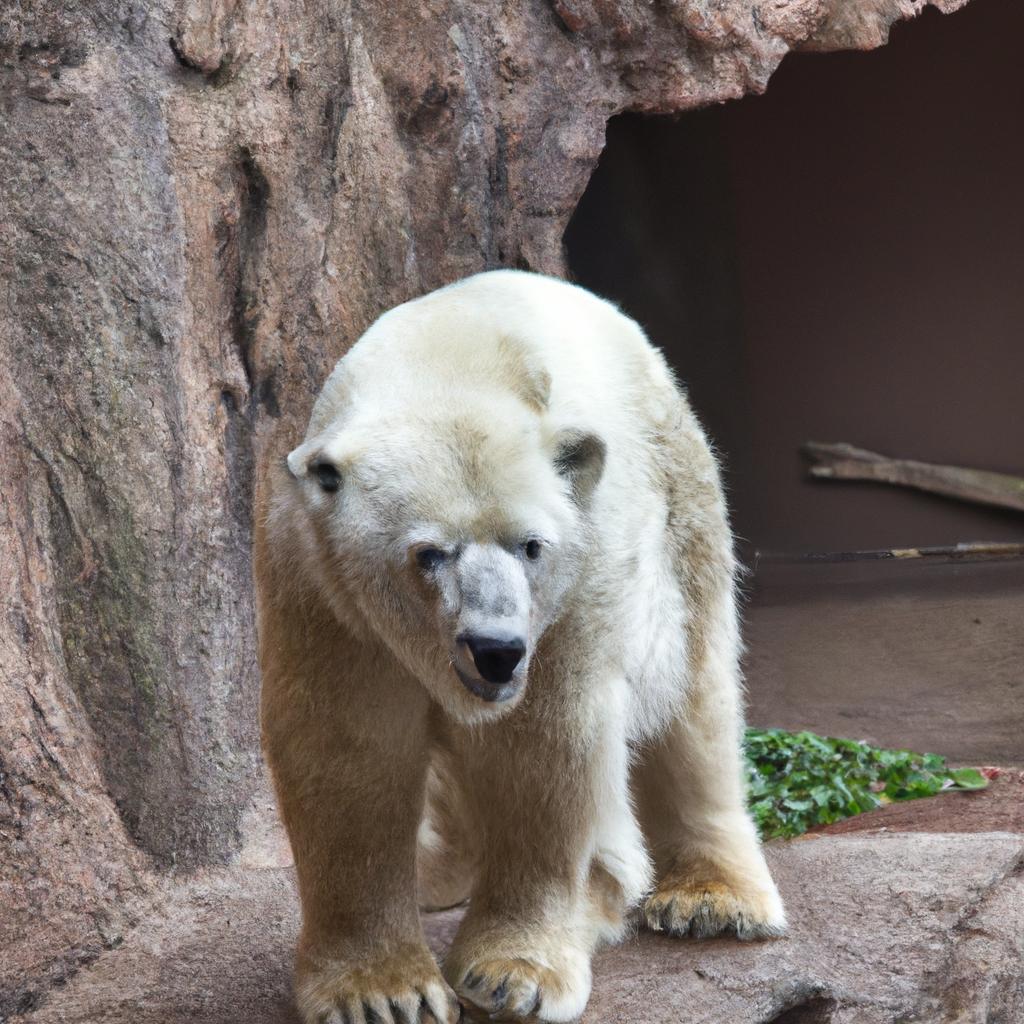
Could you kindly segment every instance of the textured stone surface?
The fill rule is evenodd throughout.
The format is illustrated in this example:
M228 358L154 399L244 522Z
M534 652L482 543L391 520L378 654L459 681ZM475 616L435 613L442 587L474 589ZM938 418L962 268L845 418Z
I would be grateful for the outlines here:
M770 858L791 916L791 935L776 942L746 943L723 939L697 943L643 933L597 956L593 997L584 1022L627 1021L631 1024L722 1024L887 1024L895 1020L922 1020L936 1024L980 1020L1015 1022L1024 1019L1024 837L1003 832L969 835L904 834L809 838L771 847ZM249 858L233 870L203 871L185 884L164 889L120 948L104 954L22 1020L28 1024L294 1024L288 984L291 944L298 925L291 870ZM459 911L428 916L427 927L434 949L441 952L452 936Z
M192 0L13 0L0 9L0 587L0 1013L31 1003L49 984L114 944L167 870L223 862L238 848L240 818L257 786L254 642L248 556L252 493L261 463L294 441L326 369L383 308L473 271L504 264L560 273L562 231L601 150L606 119L618 110L678 111L760 90L787 50L880 45L892 20L920 12L923 0L721 0L656 4L581 0L423 4ZM948 12L962 0L936 0Z

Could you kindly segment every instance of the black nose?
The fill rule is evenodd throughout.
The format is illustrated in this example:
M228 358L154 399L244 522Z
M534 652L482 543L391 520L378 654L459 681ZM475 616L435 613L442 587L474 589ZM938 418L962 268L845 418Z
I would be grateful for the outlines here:
M521 639L500 639L476 636L465 636L465 642L469 648L478 671L485 680L492 683L508 683L525 652L525 645Z

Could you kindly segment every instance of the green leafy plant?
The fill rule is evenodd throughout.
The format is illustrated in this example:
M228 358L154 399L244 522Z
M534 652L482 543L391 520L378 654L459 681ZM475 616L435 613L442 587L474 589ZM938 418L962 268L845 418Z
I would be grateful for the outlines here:
M815 825L826 824L894 802L934 795L946 789L972 790L986 787L987 779L975 768L950 769L941 755L875 748L861 741L823 737L807 731L793 733L776 729L767 730L747 729L745 742L750 810L764 839L799 835Z

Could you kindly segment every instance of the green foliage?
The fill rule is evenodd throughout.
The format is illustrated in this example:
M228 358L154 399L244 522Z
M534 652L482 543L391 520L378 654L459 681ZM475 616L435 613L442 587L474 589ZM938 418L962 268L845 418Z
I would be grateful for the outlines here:
M746 744L749 806L763 838L798 836L814 825L830 823L892 802L930 796L948 789L981 789L988 784L984 776L974 768L948 769L943 756L874 748L860 741L822 737L807 731L792 733L777 729L765 730L747 729Z

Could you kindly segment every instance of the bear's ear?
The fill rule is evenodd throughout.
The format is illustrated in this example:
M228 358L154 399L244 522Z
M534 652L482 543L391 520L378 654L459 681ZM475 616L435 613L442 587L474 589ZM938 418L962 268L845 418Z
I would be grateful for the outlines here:
M322 490L329 492L337 491L341 484L341 476L336 460L327 451L322 436L305 442L290 453L286 460L287 467L293 478L299 480L309 477L315 478Z
M309 468L314 456L321 449L320 438L310 441L306 441L290 452L286 458L286 465L293 478L299 479L307 475Z
M587 504L603 473L606 454L606 444L598 435L584 430L570 428L563 430L556 436L554 462L556 470L570 482L575 500L583 507Z

